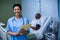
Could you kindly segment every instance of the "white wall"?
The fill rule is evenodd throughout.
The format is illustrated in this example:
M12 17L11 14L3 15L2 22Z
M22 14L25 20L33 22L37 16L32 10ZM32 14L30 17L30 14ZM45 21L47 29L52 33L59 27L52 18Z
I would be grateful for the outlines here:
M30 20L34 19L35 14L39 11L39 0L22 0L22 12L23 16L24 16Z
M40 4L41 9L41 15L44 16L50 16L56 19L57 21L58 19L58 7L57 0L22 0L22 10L23 16L24 16L30 20L34 19L35 14L39 11L40 7L39 9L39 1L41 1L41 4L40 2L41 5Z
M59 0L41 0L41 15L44 16L50 16L56 19L57 21L58 19L58 2L57 1Z

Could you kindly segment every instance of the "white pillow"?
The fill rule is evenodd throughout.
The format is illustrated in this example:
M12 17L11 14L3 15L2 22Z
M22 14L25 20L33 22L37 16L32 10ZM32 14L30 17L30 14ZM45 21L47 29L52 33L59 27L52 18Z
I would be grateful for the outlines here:
M41 26L43 26L45 23L48 17L44 16L40 18L41 22Z

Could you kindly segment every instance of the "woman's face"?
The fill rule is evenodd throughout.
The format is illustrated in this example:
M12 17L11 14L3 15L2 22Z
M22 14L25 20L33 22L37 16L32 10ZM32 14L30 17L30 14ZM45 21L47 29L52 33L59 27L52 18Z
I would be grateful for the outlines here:
M19 7L20 6L15 6L14 8L14 12L15 16L17 16L22 15L20 13L21 11Z

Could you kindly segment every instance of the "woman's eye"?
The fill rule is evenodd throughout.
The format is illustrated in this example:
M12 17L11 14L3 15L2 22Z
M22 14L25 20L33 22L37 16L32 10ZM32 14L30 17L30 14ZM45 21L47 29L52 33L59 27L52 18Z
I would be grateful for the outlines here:
M19 10L21 9L16 9Z

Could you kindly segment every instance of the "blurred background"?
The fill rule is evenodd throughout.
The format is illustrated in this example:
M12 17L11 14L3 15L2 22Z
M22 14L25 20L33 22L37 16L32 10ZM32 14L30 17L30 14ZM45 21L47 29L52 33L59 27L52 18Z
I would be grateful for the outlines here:
M30 22L31 20L35 19L35 14L38 13L39 13L43 16L49 16L55 19L59 24L58 27L59 25L60 26L60 0L0 0L0 22L5 24L5 26L3 26L5 29L7 21L7 20L14 15L13 10L13 4L17 3L22 5L22 15L28 19L29 19ZM59 35L58 38L60 40L60 27L59 27L58 34Z

